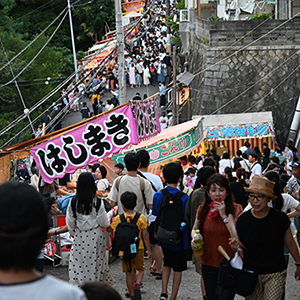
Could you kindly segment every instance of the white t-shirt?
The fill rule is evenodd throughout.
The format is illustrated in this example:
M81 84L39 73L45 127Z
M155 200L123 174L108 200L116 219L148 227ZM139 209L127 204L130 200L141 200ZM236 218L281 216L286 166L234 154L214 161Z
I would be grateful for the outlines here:
M59 299L68 300L87 300L87 299L84 293L80 288L73 286L68 283L58 279L49 275L47 275L30 282L17 284L5 285L0 285L0 300L21 300L55 300L53 299L61 300Z
M292 211L296 209L300 203L296 200L290 195L286 193L282 193L284 194L281 194L283 198L283 206L281 210L282 212L287 213L288 208L289 209ZM245 211L247 211L253 208L249 202L248 204L244 210ZM269 207L273 207L273 205L272 201L269 201L268 204Z
M228 167L232 168L234 167L233 163L234 162L229 159L221 159L219 162L219 170L220 174L224 175L225 173L225 168Z
M158 191L162 189L163 189L163 184L159 176L156 175L149 172L140 172L146 177L147 177L148 180L151 181L154 186L157 190Z
M104 178L100 180L99 180L97 184L97 190L101 191L105 190L110 187L110 185L107 179L108 178Z
M127 191L135 193L137 197L137 203L135 209L135 211L145 215L147 218L147 212L144 203L140 186L140 177L136 177L125 175L120 178L119 184L119 192L116 187L117 178L115 179L111 190L108 196L110 200L117 203L118 207L118 213L120 214L124 213L121 203L120 198L123 193ZM145 188L144 192L147 205L152 204L153 202L153 197L154 193L151 185L148 180L142 178L145 183Z
M244 168L246 172L250 172L251 170L251 164L248 160L244 159L239 162L242 168Z
M254 175L262 175L262 166L257 162L256 162L252 165L251 169L251 173L252 172L250 177L249 182L251 182Z
M148 172L142 172L142 173L148 180L152 182L152 183L157 190L158 191L164 188L163 185L163 184L159 176L156 175ZM156 220L156 216L152 215L152 210L150 210L149 213L149 222L151 223L155 221Z

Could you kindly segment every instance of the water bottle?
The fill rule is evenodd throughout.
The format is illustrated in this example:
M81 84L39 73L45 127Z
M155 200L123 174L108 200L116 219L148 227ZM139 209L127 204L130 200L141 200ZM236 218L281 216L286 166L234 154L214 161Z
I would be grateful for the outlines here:
M202 256L203 254L203 238L201 234L200 235L200 231L201 230L197 229L193 239L196 246L197 246L197 250L194 250L194 254L197 256Z
M181 230L184 230L186 225L186 223L185 222L181 222L180 227Z

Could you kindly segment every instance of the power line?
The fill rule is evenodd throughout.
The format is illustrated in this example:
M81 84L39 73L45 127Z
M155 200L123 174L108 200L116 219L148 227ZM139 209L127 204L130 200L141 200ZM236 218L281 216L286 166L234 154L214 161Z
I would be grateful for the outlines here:
M293 54L293 55L288 57L287 59L274 69L269 72L269 73L259 80L253 84L245 90L242 92L240 94L229 101L227 102L219 108L211 113L211 114L215 114L218 111L229 105L231 103L237 99L242 95L244 94L265 78L269 77L272 73L284 64L289 60L295 55L299 53L300 51L299 49L298 51Z
M56 33L59 28L64 20L68 12L63 16L63 17L59 24L52 34L46 42L38 52L24 68L12 79L8 82L4 84L0 85L0 89L1 88L5 86L6 86L16 80L31 64L39 55L45 48L51 40Z
M5 68L10 64L26 50L44 33L56 22L65 11L68 8L65 8L48 26L36 37L24 48L16 55L3 66L0 68L0 72L1 71ZM62 20L64 20L65 17L64 16ZM1 85L0 87L1 89Z
M5 23L1 24L0 25L1 26L7 25L8 24L12 24L10 23L18 21L24 18L41 9L44 7L48 6L49 3L49 6L53 4L53 1L49 0L51 1L49 1L46 3L37 8L30 12L14 20L11 20Z

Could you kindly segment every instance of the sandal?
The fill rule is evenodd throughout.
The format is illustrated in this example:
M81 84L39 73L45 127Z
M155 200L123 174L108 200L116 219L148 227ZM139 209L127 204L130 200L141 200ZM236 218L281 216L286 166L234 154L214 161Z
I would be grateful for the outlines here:
M156 273L156 275L155 279L158 280L162 280L162 273Z
M156 274L156 268L152 267L150 267L150 274L153 274L151 275L156 276L157 272Z

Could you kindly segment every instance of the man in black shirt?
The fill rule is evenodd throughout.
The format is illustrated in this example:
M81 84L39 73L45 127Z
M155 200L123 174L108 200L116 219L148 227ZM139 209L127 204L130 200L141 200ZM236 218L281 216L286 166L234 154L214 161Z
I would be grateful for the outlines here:
M140 96L140 93L136 93L136 94L133 98L133 100L142 100Z
M164 61L167 67L167 75L170 75L171 73L171 68L173 65L171 57L168 55L167 54L164 58Z
M83 104L82 110L81 108L82 119L86 119L90 117L90 111L88 107L87 108L87 104L85 101Z
M270 161L270 149L268 147L267 143L265 142L262 144L263 148L263 154L262 152L263 160L263 170L265 170L265 169L268 165Z

